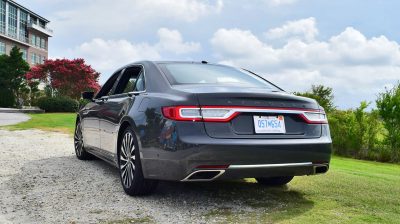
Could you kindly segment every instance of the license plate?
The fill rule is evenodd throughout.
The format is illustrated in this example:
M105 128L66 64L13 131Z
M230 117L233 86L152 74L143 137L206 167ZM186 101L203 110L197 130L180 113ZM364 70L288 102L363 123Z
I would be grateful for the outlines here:
M286 133L284 118L284 116L255 116L253 117L255 129L255 133Z

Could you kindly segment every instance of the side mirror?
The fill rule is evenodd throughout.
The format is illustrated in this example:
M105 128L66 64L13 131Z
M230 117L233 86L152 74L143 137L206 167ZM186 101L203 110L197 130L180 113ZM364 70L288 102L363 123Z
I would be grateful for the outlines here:
M94 92L83 92L82 94L82 98L86 100L93 100L94 96Z

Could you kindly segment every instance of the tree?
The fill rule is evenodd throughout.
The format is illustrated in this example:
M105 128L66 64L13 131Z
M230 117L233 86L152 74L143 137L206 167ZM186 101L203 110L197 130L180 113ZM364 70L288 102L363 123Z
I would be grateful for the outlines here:
M321 106L325 109L326 112L332 112L335 108L333 100L334 100L333 89L329 87L326 87L322 85L312 85L312 86L311 90L303 93L297 92L293 93L296 95L311 98L316 100L319 104Z
M392 89L386 89L386 92L380 94L376 102L380 117L383 119L385 127L387 130L387 142L390 147L393 154L393 160L398 160L400 155L400 83Z
M22 54L18 47L13 47L9 55L1 55L0 58L0 106L5 107L11 107L15 105L15 100L19 98L22 94L27 92L25 77L24 75L29 71L29 66L27 62L22 58Z
M67 59L58 59L54 60L47 60L42 64L33 67L30 72L26 74L26 78L31 82L37 80L46 83L47 87L50 88L52 95L68 96L74 99L79 99L83 91L98 91L100 87L98 80L100 73L96 72L90 65L86 65L84 59L75 59L71 60Z

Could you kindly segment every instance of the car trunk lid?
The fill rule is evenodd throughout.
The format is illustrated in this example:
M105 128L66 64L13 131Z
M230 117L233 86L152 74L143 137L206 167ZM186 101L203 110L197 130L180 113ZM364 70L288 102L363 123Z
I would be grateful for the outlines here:
M307 98L295 96L284 92L271 91L267 89L251 88L242 88L222 86L210 86L192 85L190 86L179 86L177 89L188 92L195 93L198 99L199 105L202 109L212 108L213 109L223 108L232 110L235 114L231 120L229 118L222 122L211 119L204 123L205 130L210 137L234 139L240 138L259 139L264 139L268 138L273 139L302 138L318 138L321 134L321 124L311 124L302 117L303 111L318 111L320 108L315 101ZM257 121L256 116L260 119L267 117L273 119L278 118L283 120L284 128L284 133L257 133L255 126ZM205 115L203 110L203 117Z

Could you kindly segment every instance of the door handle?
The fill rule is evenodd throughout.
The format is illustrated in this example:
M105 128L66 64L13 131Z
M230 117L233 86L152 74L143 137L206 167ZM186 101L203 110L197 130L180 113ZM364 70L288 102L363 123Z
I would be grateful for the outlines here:
M102 104L103 103L107 101L108 100L108 96L106 97L102 97L98 99L96 99L96 103Z

